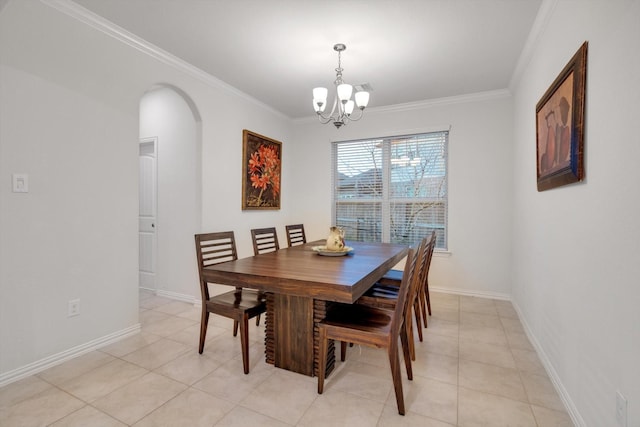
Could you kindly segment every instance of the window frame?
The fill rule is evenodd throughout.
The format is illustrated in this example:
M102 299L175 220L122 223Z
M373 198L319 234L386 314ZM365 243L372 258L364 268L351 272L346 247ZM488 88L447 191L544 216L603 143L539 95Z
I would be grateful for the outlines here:
M431 202L440 202L444 203L443 212L442 232L436 249L440 252L448 252L449 182L449 147L450 129L440 129L406 134L349 140L333 141L331 146L332 224L337 224L338 205L346 199L339 199L339 187L340 173L338 169L338 145L343 144L363 142L375 142L380 141L381 146L382 197L360 197L348 198L349 202L365 204L380 204L380 220L381 226L379 242L391 242L391 212L393 204ZM393 184L391 179L392 161L392 146L396 140L407 140L421 137L426 139L435 138L442 138L442 168L444 172L442 180L444 187L441 195L436 197L431 196L419 197L391 197L390 192ZM372 239L365 239L365 241L372 241Z

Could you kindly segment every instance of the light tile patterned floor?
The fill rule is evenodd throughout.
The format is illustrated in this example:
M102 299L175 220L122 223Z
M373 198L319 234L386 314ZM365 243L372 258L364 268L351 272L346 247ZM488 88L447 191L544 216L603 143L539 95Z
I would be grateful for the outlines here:
M61 426L189 426L415 426L430 427L463 426L523 426L556 427L573 425L524 331L510 302L431 292L433 313L423 342L417 344L413 381L403 380L407 416L398 415L385 351L355 346L349 349L346 363L337 362L336 369L327 380L323 396L316 393L316 379L277 369L264 362L264 325L250 329L251 373L243 375L239 340L231 335L231 321L212 315L204 355L197 354L200 311L193 306L140 292L142 333L92 352L0 389L0 424L4 427Z

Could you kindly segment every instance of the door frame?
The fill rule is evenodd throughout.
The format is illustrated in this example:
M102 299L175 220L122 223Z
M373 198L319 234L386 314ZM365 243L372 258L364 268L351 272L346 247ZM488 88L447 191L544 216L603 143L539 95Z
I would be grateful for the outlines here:
M152 251L152 258L151 262L153 266L153 271L151 277L151 282L143 284L142 275L142 271L140 268L140 256L138 261L139 271L139 280L138 284L140 288L153 291L157 291L157 285L156 281L157 275L158 236L158 229L157 225L158 221L158 136L139 138L139 159L141 156L141 149L143 145L152 145L153 149L152 157L155 159L154 172L153 170L154 188L155 193L153 197L153 201L154 220L152 226L154 230L153 234ZM139 227L138 233L140 241L140 225ZM141 197L139 185L139 198ZM139 224L141 217L139 212Z

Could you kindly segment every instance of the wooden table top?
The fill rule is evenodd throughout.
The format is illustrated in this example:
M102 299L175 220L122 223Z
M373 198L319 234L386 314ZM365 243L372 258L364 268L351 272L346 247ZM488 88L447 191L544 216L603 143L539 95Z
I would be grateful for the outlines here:
M325 245L325 241L316 241L300 246L280 249L279 251L250 257L206 267L203 271L204 277L207 282L258 289L270 292L338 302L353 303L372 285L408 254L408 247L403 245L380 243L346 242L354 249L352 254L338 257L322 256L313 251L312 246Z

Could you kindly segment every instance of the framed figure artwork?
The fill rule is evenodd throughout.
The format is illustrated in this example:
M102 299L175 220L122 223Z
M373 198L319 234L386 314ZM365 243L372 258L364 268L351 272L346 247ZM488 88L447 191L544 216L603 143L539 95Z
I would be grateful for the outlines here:
M587 51L588 42L584 42L536 105L537 185L538 192L584 180L584 130Z
M242 182L242 210L275 210L280 209L281 169L282 165L282 143L272 139L244 129L243 134L243 153L242 158L243 164L242 171L243 175Z

